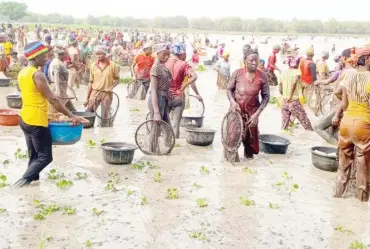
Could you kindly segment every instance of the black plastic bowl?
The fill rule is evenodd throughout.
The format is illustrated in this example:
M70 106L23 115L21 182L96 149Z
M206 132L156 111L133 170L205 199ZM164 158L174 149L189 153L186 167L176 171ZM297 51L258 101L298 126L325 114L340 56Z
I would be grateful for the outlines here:
M94 127L96 115L94 112L75 111L71 113L75 114L74 115L82 117L88 120L89 122L88 124L84 124L83 128L90 128Z
M337 171L338 167L337 158L336 154L338 149L330 147L318 146L317 147L313 147L310 149L311 153L312 162L313 166L319 169L326 171L333 172Z
M271 154L286 154L288 147L289 146L291 142L289 140L279 136L271 134L263 134L259 136L259 142L260 148L264 153Z
M8 107L11 108L17 109L21 109L23 104L22 103L22 97L20 95L12 94L13 95L8 95L6 96L7 102Z
M102 150L103 154L103 158L106 163L113 164L130 164L133 160L135 151L137 148L137 146L131 144L119 142L108 142L106 143L102 143L100 147Z

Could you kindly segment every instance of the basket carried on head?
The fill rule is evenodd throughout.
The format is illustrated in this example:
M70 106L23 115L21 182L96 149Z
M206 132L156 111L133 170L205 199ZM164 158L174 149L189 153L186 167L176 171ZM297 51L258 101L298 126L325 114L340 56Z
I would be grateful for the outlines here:
M237 153L240 146L243 138L244 124L242 116L239 112L235 112L229 111L223 119L221 127L221 134L222 142L224 149L224 156L227 161L239 161ZM230 158L229 154L230 155L235 155L235 158Z
M175 136L172 127L167 123L161 120L159 121L152 120L148 120L139 125L135 133L135 140L137 145L142 152L147 155L157 155L157 156L169 154L175 146Z
M94 109L96 115L99 119L98 125L101 127L112 127L120 105L120 100L117 94L113 92L101 92L101 94L100 95L96 97L95 102L95 111ZM106 103L103 100L106 94L112 94L112 100L110 106L105 106Z

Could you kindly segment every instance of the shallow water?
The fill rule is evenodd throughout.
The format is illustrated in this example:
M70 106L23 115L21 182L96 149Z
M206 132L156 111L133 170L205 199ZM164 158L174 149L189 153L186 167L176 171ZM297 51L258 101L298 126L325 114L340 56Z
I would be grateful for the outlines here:
M40 182L29 187L12 191L6 188L0 191L0 208L6 208L6 212L0 214L0 249L30 249L39 248L41 238L53 237L52 241L46 243L46 248L63 248L70 249L83 248L89 239L95 248L177 248L181 249L207 248L228 249L232 248L291 249L349 248L351 243L357 240L370 245L370 215L368 203L361 203L353 198L335 199L331 197L335 173L321 171L311 166L310 147L328 145L313 132L305 131L300 125L293 136L280 132L281 118L277 105L269 104L262 114L259 125L261 134L279 134L291 141L287 155L267 155L262 153L253 160L244 160L234 166L223 161L220 128L222 119L228 109L228 102L225 91L218 91L216 85L216 75L208 66L208 71L199 73L198 87L206 105L204 127L217 130L213 145L205 148L186 145L185 139L186 133L183 128L171 155L160 157L143 155L138 149L135 153L135 161L149 161L158 168L135 169L128 166L115 166L104 163L100 149L88 147L88 139L98 143L103 139L107 142L121 142L134 143L135 129L144 121L148 111L146 102L126 99L125 85L118 86L115 91L120 96L121 104L114 127L85 129L81 141L72 146L54 146L54 162L43 171ZM13 158L17 148L25 149L26 145L20 127L0 127L0 143L3 148L0 153L0 161L10 160L9 164L2 166L0 172L8 176L8 183L14 183L22 174L27 166L27 161ZM70 206L78 211L72 216L63 215L63 211L54 213L41 222L32 219L38 210L33 205L33 200L39 200L46 204L57 204L62 207ZM57 188L56 181L48 180L47 174L53 168L73 182L73 187L64 190ZM115 186L120 191L114 192L104 190L112 172L117 173L122 181ZM15 92L14 88L1 88L0 108L6 107L5 95ZM82 86L77 92L80 100L74 104L81 110L87 87ZM178 188L179 199L166 199L168 188ZM195 231L204 231L206 240L192 239L189 235ZM207 198L208 206L200 209L195 201L199 198ZM240 197L253 200L256 205L248 206L241 204ZM87 180L75 180L77 172L87 173ZM93 215L92 208L104 211L100 216ZM334 230L339 226L351 231L346 233ZM157 172L161 173L162 183L155 182ZM147 205L141 205L141 196L147 196ZM201 173L201 165L209 170L209 174ZM298 189L290 193L294 184L299 184ZM277 89L272 89L273 94L277 96Z

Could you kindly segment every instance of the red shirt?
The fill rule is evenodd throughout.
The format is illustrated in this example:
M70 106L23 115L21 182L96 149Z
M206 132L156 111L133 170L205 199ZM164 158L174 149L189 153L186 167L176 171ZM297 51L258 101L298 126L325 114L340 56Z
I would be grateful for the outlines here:
M195 54L195 52L192 57L192 62L195 63L199 63L199 54Z
M275 69L275 68L271 66L275 66L277 58L275 53L274 53L269 57L268 62L267 70L272 71L276 70Z
M137 79L148 80L150 79L150 71L152 66L154 62L154 57L150 56L146 56L145 54L139 54L135 59L136 65L137 63L137 68L136 75Z
M190 65L184 61L179 60L177 59L171 58L165 64L167 68L171 72L172 76L172 79L169 91L169 95L171 99L172 98L183 95L185 93L181 90L181 86L185 78L189 74L192 69Z

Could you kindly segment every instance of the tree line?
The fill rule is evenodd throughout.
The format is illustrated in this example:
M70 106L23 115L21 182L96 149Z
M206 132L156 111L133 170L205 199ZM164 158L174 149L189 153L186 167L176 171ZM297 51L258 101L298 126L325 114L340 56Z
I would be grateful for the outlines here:
M338 21L333 18L327 21L313 20L300 20L296 18L289 21L278 20L267 18L247 19L243 19L239 17L228 17L217 19L213 19L205 17L189 19L185 16L157 17L150 19L142 19L131 17L113 17L108 15L96 17L91 15L84 18L75 18L70 15L63 15L56 13L52 13L45 15L27 12L27 4L23 3L8 1L4 1L0 3L0 15L7 18L12 21L16 21L26 23L45 23L55 25L83 25L113 27L136 28L184 29L191 29L203 31L217 31L275 33L306 33L317 34L321 33L334 34L357 34L362 35L370 33L370 22L342 21Z

